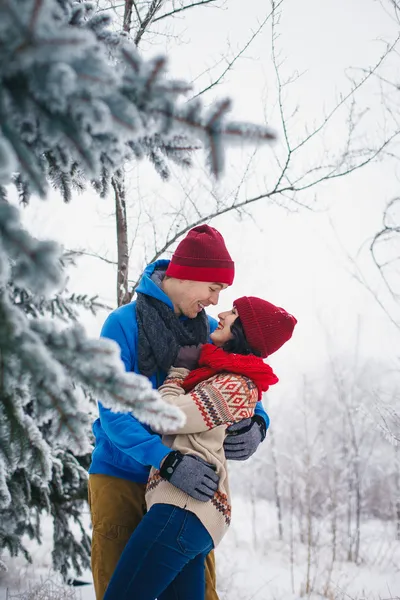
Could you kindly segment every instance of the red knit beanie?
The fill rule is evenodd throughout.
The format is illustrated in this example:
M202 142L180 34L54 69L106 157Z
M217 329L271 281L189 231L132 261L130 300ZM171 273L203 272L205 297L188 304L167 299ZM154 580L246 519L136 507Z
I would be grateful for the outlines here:
M234 277L234 264L229 254L222 236L216 229L207 225L203 225L193 228L179 244L173 255L165 275L175 278L196 281L211 282L232 285Z
M259 352L264 359L275 352L286 342L291 338L297 320L283 309L257 297L245 297L238 298L233 304L236 308L242 324L246 338L251 348Z

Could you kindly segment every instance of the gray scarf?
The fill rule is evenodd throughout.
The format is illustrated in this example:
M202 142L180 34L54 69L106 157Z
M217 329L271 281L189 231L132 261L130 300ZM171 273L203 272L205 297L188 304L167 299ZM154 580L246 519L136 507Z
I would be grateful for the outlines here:
M209 336L209 322L204 309L193 319L180 320L174 313L172 309L163 302L145 294L137 292L136 312L138 327L138 358L139 372L149 378L159 369L167 373L175 360L181 347L188 345L197 345L201 343L207 343ZM162 275L155 273L152 278L157 284L162 279Z

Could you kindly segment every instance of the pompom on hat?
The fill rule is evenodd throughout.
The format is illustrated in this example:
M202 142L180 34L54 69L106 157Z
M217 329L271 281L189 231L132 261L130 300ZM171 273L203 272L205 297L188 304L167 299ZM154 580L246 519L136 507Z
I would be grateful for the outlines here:
M234 278L234 263L227 249L222 235L214 228L207 225L201 225L190 230L186 237L180 242L172 257L166 272L167 276L179 279L207 282L211 282L232 285Z
M286 342L292 337L293 331L297 322L296 318L282 308L276 306L269 302L256 297L249 297L245 296L238 299L233 303L237 311L241 321L246 338L252 349L260 353L263 358L269 356L275 352Z

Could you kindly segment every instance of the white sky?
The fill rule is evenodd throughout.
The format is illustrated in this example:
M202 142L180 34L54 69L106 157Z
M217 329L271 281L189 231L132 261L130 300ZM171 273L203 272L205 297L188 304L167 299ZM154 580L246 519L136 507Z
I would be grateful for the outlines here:
M354 256L380 227L383 206L398 193L397 164L389 159L365 168L346 178L321 185L300 198L304 202L315 202L316 211L301 210L290 212L262 201L250 210L253 219L224 216L212 222L223 234L236 264L237 275L233 288L221 295L220 309L224 310L240 295L258 295L283 306L297 317L298 323L293 340L270 361L284 382L294 384L303 373L312 372L324 363L328 346L339 354L354 355L359 324L361 356L398 362L400 335L367 291L350 276L352 267L346 258L346 252ZM299 135L306 123L311 128L349 85L345 72L350 67L368 67L376 62L384 48L383 40L393 40L397 34L397 26L384 11L378 0L285 0L278 41L285 77L294 72L305 73L291 87L285 99L289 112L299 105L293 124L294 135ZM191 10L175 26L175 33L183 32L184 44L162 38L168 45L172 73L187 79L193 78L223 55L228 38L233 52L242 45L271 8L266 0L229 0L225 11L208 8ZM56 237L70 248L85 248L113 256L115 240L112 203L87 194L65 207L54 194L45 205L34 200L24 217L40 237ZM214 90L208 100L228 95L235 99L233 117L262 123L266 113L270 124L280 131L276 106L275 81L271 61L270 26L249 49L224 84ZM115 278L112 268L95 259L84 258L71 274L70 290L98 293L110 303L115 302ZM374 139L382 123L378 87L370 85L357 96L359 105L369 109L362 132L366 143ZM154 190L168 198L178 193L179 187L174 180L169 184L160 183L151 166L141 163L138 170L142 194ZM246 185L249 195L263 188L264 178L269 176L271 148L259 152L255 169ZM216 188L224 190L249 154L236 150L229 153L226 175ZM383 294L383 287L364 247L357 259L371 286ZM343 111L325 137L325 147L329 152L342 143L345 124ZM299 169L318 160L322 147L315 146L295 164ZM392 59L385 69L385 75L400 82L400 70ZM100 315L97 320L87 319L89 331L96 335L106 315ZM386 296L381 296L399 321L400 309ZM152 54L161 50L152 43L143 47ZM278 153L283 142L281 136L274 147ZM138 254L132 258L135 265L141 260ZM206 77L199 82L199 88L207 84Z

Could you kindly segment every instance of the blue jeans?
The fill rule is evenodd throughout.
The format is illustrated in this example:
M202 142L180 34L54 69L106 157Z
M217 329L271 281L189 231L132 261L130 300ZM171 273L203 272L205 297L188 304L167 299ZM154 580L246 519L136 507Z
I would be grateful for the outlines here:
M205 558L213 547L212 537L195 514L175 506L166 504L156 504L151 507L132 534L118 563L107 589L103 600L205 600Z

